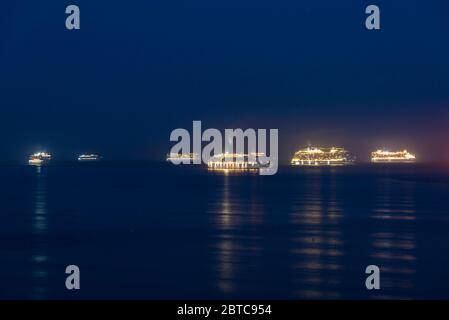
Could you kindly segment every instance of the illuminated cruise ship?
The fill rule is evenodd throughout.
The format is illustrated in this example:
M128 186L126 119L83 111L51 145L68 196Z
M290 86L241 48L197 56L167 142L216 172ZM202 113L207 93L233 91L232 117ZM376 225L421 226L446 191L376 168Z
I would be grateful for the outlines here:
M189 163L192 161L199 159L199 158L198 154L194 153L169 153L166 158L166 161L177 162L186 161L184 160L189 160L188 164Z
M269 167L269 163L265 164L261 164L258 160L258 157L264 156L264 153L251 153L250 155L246 154L230 153L222 153L212 157L207 163L208 169L213 170L234 170L238 171L251 170L255 170L266 167Z
M43 165L48 163L51 159L51 155L45 152L39 152L32 154L29 158L28 163L31 165Z
M85 162L98 161L100 158L100 156L96 154L82 154L78 156L78 161Z
M294 166L328 166L345 165L352 164L353 160L350 156L349 152L342 148L333 147L329 148L308 147L308 148L296 151L290 163Z
M409 163L417 161L415 155L410 153L406 150L398 151L394 151L378 150L371 153L371 161L375 163Z

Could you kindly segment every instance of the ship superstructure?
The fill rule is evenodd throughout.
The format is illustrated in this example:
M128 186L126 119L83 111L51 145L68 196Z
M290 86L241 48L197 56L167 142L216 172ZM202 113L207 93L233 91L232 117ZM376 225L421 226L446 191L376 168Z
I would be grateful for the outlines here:
M78 156L78 161L84 162L88 162L97 161L100 159L100 156L96 154L82 154Z
M170 161L174 163L191 163L195 160L199 159L199 158L198 154L194 153L169 153L166 158L166 161Z
M405 149L401 151L392 151L382 150L380 149L371 153L371 161L375 163L407 163L414 162L416 161L416 157L415 155L410 153L406 150Z
M260 168L267 167L269 166L269 163L265 164L261 164L258 159L260 157L265 155L262 153L238 154L240 153L222 153L214 156L210 159L207 163L208 168L212 170L256 170Z
M313 147L310 147L296 151L290 163L294 166L324 166L343 165L352 164L353 160L350 155L348 151L342 148L334 147L329 148Z

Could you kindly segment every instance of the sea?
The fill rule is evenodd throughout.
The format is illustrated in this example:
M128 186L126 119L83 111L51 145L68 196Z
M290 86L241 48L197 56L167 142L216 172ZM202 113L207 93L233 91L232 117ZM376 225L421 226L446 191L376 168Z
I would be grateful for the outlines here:
M147 163L67 163L44 166L4 165L0 167L0 299L310 299L449 299L449 166L413 164L371 165L357 165L342 167L280 167L276 176L261 176L254 172L208 171L205 167ZM66 267L73 265L79 268L80 290L67 290L66 285ZM367 266L379 267L379 289L367 289Z

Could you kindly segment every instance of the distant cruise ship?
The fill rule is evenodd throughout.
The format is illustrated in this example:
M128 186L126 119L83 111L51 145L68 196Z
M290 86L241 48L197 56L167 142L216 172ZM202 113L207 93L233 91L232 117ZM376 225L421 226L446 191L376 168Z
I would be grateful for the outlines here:
M51 159L51 155L45 152L37 152L39 153L35 153L30 156L28 162L31 165L43 165L48 163Z
M191 161L199 159L199 158L198 154L194 153L182 153L184 154L176 153L171 153L167 155L166 160L169 161L183 161L187 160Z
M308 148L296 151L290 163L294 166L328 166L345 165L352 164L353 160L350 156L349 152L342 148L333 147L329 148L308 147Z
M92 161L98 161L100 158L100 156L96 154L83 154L78 157L78 161L83 161L87 162Z
M394 151L378 150L371 153L371 161L375 163L407 163L414 162L417 160L416 159L415 155L410 153L406 150L398 151Z
M264 156L266 154L262 153L239 154L235 153L223 153L213 156L207 163L208 169L213 170L238 170L242 171L247 170L254 170L262 168L269 167L270 163L262 164L258 161L258 157Z

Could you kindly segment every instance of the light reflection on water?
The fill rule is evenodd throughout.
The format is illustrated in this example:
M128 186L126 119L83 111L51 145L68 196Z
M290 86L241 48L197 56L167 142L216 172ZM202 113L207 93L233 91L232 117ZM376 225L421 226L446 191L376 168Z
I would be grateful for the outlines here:
M265 178L251 173L184 172L181 185L179 167L162 174L157 169L129 167L120 168L50 167L34 168L32 173L29 167L17 169L9 179L24 179L28 183L10 186L5 182L0 196L1 216L9 225L0 226L1 236L12 243L3 248L12 254L0 258L7 271L1 282L15 290L11 293L0 292L1 297L33 298L37 299L71 297L73 293L65 290L63 267L73 257L74 263L89 266L89 290L79 290L78 298L196 298L267 299L408 298L447 298L447 271L449 260L442 252L447 252L449 178L439 174L418 176L408 172L391 177L385 172L370 168L360 174L351 173L351 169L297 170ZM371 264L379 265L381 272L381 291L368 291L365 287L365 267ZM103 286L111 276L120 280L122 291L112 292ZM23 269L32 281L16 282L14 278L23 277ZM9 197L15 194L17 202L11 208ZM27 212L25 225L20 212Z
M313 172L302 176L296 180L289 177L289 184L281 190L283 204L277 203L276 212L265 213L262 205L279 199L258 193L264 185L256 187L235 175L223 175L221 191L213 201L210 212L218 243L212 247L216 255L217 286L221 292L230 296L248 291L254 294L259 287L251 282L253 270L260 277L254 276L262 289L265 279L271 277L275 279L278 292L283 292L287 297L304 299L379 298L412 298L416 277L416 238L414 226L416 222L415 196L415 183L408 181L396 181L381 178L368 181L369 187L358 194L364 198L354 208L352 195L340 190L344 188L357 192L336 170L325 172ZM365 287L365 268L370 264L379 265L381 272L381 291L368 291ZM288 221L280 233L267 232L278 219L284 219L284 213ZM256 197L250 198L251 192L244 192L240 181L245 181L244 188L255 189ZM262 264L252 270L249 265L254 262ZM248 226L252 224L257 226L255 233ZM274 264L270 259L280 258ZM250 259L258 254L259 260ZM265 255L270 245L270 254ZM264 269L263 264L271 266Z
M217 280L216 286L221 294L231 294L239 290L245 289L239 285L243 276L249 273L254 266L258 264L258 260L261 254L260 237L250 233L242 233L238 230L245 225L257 225L262 223L263 219L263 208L257 199L247 199L246 203L241 203L241 197L232 190L232 177L225 171L222 176L223 180L222 193L216 202L212 202L212 207L210 211L212 214L212 223L217 232L216 237L217 243L212 245L212 249L215 254L214 268L217 272L216 276Z
M47 191L45 171L43 167L37 166L36 168L36 180L34 196L34 209L32 217L33 252L31 259L32 267L32 276L33 286L31 292L31 299L42 299L46 298L48 289L48 272L47 268L48 258L48 246L46 236L48 229L47 206Z
M219 273L218 288L222 291L227 293L233 291L234 287L233 281L235 274L235 265L237 262L235 259L235 254L237 243L231 234L227 234L226 231L229 230L238 225L240 218L238 214L233 214L230 196L229 177L226 173L224 177L222 201L222 207L217 216L218 221L217 224L219 230L224 231L224 234L222 234L217 247L218 253L218 267Z
M415 185L412 181L404 184L395 183L390 179L386 179L378 182L376 190L376 198L373 210L370 218L376 227L370 236L372 249L370 256L375 264L379 266L381 273L381 286L382 290L376 298L397 298L402 299L413 298L414 283L416 270L415 263L416 259L415 226L416 215L415 208Z
M336 183L332 175L331 180L325 183L320 179L313 179L307 186L307 197L299 198L294 201L290 219L291 224L296 226L294 235L290 240L292 244L291 254L294 262L292 266L295 276L294 281L297 286L295 297L311 299L337 299L341 296L337 289L341 284L343 267L341 260L344 254L342 232L339 227L339 223L343 215L341 208L335 193Z

